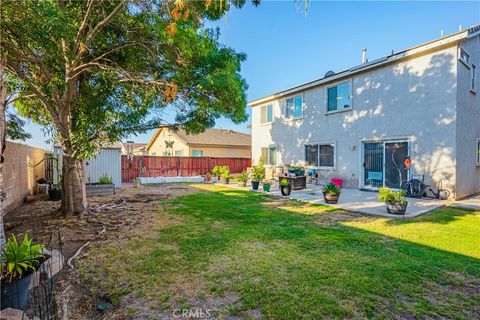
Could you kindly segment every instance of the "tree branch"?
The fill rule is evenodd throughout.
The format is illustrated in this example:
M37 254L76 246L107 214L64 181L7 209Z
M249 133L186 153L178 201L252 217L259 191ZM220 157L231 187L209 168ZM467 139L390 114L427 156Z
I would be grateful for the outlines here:
M117 14L123 7L127 0L122 0L118 6L114 8L114 9L109 15L96 25L92 31L88 34L86 39L85 46L88 48L91 43L98 32L114 18Z

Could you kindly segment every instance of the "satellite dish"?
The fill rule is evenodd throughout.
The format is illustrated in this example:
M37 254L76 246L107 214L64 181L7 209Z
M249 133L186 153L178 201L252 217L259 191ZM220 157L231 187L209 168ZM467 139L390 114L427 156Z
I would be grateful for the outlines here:
M336 72L329 70L331 71L326 72L324 76L324 78L326 78L334 75L335 73Z

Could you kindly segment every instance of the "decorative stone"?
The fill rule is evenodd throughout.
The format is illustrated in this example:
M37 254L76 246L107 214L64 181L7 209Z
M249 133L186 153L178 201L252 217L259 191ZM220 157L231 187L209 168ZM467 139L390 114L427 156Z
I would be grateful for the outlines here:
M0 313L0 319L3 320L29 320L29 319L24 313L22 310L7 308L8 309L1 310Z

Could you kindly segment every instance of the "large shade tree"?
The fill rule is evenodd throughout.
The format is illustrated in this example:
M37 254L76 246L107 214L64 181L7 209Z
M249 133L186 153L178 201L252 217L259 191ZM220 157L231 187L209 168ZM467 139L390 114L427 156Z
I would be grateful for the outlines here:
M87 207L83 169L83 161L94 156L101 146L116 141L127 135L163 125L180 126L193 134L213 125L218 117L224 116L237 123L245 120L246 84L238 72L245 56L218 43L218 31L205 29L202 22L207 19L220 19L231 6L242 7L244 0L217 1L207 0L186 1L178 0L108 0L2 1L0 24L1 48L6 57L3 66L16 82L9 85L15 93L15 107L18 113L50 129L63 151L62 187L63 191L61 210L65 215L83 213ZM167 123L163 118L167 107L175 110L175 121Z

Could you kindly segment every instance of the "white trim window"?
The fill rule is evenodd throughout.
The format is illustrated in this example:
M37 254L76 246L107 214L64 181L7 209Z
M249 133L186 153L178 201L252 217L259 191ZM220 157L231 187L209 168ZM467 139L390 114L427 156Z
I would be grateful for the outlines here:
M320 144L311 144L305 145L305 161L306 165L313 166L320 168L327 168L331 169L336 167L336 147L335 143L322 143Z
M286 106L285 107L285 114L286 118L297 119L299 119L303 117L303 94L302 94L286 99L285 102Z
M476 85L477 69L476 65L472 64L471 67L471 86L470 90L473 92L476 92Z
M459 60L464 63L467 67L470 67L470 55L462 48L460 48L459 53Z
M192 157L203 157L203 150L192 150L191 153Z
M327 87L326 92L327 100L326 98L327 106L327 112L331 112L338 111L351 108L351 81L346 81L341 83L340 83L333 86Z
M183 150L175 150L175 156L183 156Z
M266 165L276 165L277 163L277 149L275 146L271 146L269 147L265 147L261 149L261 155L263 160Z
M267 124L272 122L273 120L273 108L272 104L268 104L260 107L260 123L263 124Z

